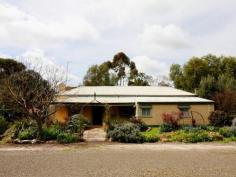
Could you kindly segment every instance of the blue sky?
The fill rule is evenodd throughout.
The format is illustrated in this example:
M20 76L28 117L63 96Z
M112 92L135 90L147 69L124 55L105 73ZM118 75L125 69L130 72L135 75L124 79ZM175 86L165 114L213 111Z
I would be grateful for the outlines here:
M136 62L138 69L153 76L164 75L168 75L169 67L172 63L183 63L193 56L202 56L210 53L218 55L236 55L236 15L235 11L236 7L236 0L230 0L219 1L213 0L102 0L42 0L38 1L34 0L0 0L0 56L5 57L13 57L21 60L25 59L29 60L33 63L43 62L44 64L59 68L65 71L67 62L69 61L69 75L70 83L76 85L81 82L84 75L89 66L93 64L98 64L104 61L112 58L114 54L121 51L125 52L130 58Z

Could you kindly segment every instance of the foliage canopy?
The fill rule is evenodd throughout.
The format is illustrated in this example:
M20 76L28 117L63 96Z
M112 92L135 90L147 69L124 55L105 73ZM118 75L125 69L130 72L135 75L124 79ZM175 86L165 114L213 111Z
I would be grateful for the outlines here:
M175 87L181 89L188 91L193 92L197 91L200 96L207 98L212 98L216 92L221 92L226 89L236 90L236 57L230 57L222 56L218 57L214 55L207 55L202 57L193 57L186 63L182 66L178 64L173 64L170 69L170 77L173 82Z
M145 86L149 85L150 76L147 75L138 71L134 62L130 60L128 56L125 53L121 52L115 55L112 60L107 61L103 63L100 65L93 65L88 69L83 81L84 85L89 86L105 86L124 85L127 83L127 85L141 86Z

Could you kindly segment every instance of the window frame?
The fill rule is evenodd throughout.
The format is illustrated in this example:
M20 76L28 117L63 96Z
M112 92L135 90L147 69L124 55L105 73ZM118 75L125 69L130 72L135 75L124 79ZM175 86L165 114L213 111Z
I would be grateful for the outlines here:
M141 112L141 117L147 118L151 118L152 116L152 105L142 105L140 106ZM144 113L143 111L144 109L149 110L149 114L147 115L146 113L144 116L143 112Z
M191 118L191 113L190 112L191 106L188 104L180 104L182 105L178 105L178 108L182 114L181 117L182 118Z

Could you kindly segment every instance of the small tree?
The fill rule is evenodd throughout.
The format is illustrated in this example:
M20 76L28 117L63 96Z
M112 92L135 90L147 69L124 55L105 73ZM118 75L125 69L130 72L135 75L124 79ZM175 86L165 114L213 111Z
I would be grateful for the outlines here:
M227 126L232 124L232 118L233 120L235 113L236 115L236 91L226 89L222 92L216 93L213 98L214 102L215 100L215 105L216 111L212 112L212 113L209 118L210 124L216 126Z
M50 82L42 78L40 74L32 70L26 70L13 74L9 77L4 80L4 87L0 92L0 96L1 100L0 101L7 105L8 107L12 107L17 108L28 118L36 121L38 128L38 137L40 140L42 133L42 125L47 118L54 113L49 113L49 108L50 104L54 101L57 90L57 84L59 82L55 79L51 79Z
M233 113L236 113L236 91L231 90L227 89L222 92L216 93L214 97L213 98L214 102L215 101L216 110L219 110L224 112L229 115Z

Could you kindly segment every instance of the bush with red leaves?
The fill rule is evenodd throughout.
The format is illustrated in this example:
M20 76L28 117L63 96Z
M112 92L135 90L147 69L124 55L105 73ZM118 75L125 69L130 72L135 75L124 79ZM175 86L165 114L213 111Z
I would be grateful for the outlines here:
M179 126L178 121L179 121L181 116L181 112L173 112L171 113L163 113L162 116L163 123L166 124L173 125L171 126L177 127Z

